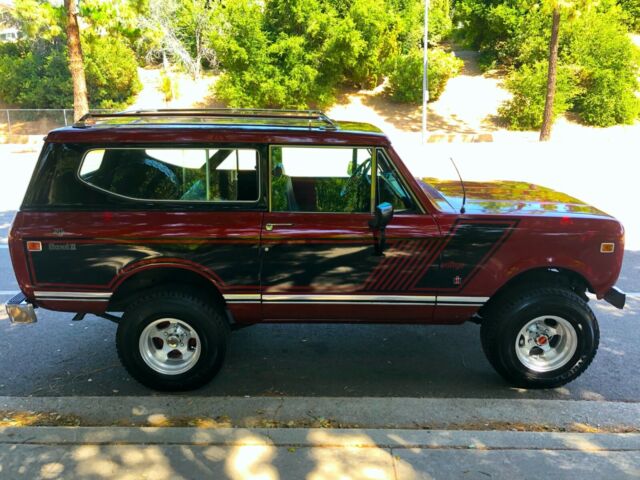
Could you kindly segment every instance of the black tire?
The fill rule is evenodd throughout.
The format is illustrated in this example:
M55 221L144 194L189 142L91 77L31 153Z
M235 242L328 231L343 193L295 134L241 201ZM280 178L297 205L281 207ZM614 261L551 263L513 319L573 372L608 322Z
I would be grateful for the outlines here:
M484 313L480 331L482 347L487 359L498 373L509 382L515 386L526 388L557 388L575 379L583 373L595 357L599 343L599 329L597 321L592 311L584 300L577 293L562 287L534 287L527 289L518 289L490 304ZM576 343L575 352L571 355L571 348L567 347L566 362L544 372L536 365L525 365L518 356L516 342L527 351L529 338L521 335L521 331L529 322L545 316L558 318L561 320L545 319L537 324L556 326L560 323L573 328L573 332L563 336L568 337L574 334ZM555 343L558 350L562 345L562 335L541 340L550 347ZM537 349L532 359L543 358L536 355L543 349ZM532 348L536 348L535 340Z
M144 294L133 304L126 309L117 329L116 340L117 352L124 367L137 381L152 389L167 391L182 391L196 389L208 383L218 372L222 366L228 345L230 330L222 311L202 296L180 287L162 287ZM166 318L176 319L196 332L199 339L199 356L194 364L186 371L176 374L167 374L154 370L143 358L139 344L141 336L146 327L160 319Z

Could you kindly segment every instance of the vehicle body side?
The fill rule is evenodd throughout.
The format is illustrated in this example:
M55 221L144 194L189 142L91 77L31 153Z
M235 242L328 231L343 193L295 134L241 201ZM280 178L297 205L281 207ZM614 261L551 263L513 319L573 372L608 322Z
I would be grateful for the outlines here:
M365 131L337 131L333 132L188 128L128 128L62 129L49 134L23 205L14 222L10 235L11 256L20 288L31 303L46 309L84 313L119 311L138 293L161 282L182 281L203 288L223 300L235 323L250 324L265 321L351 321L397 323L460 323L470 319L499 291L535 272L550 272L564 276L601 299L615 283L621 268L625 234L618 221L602 213L522 212L498 213L492 208L465 213L440 209L402 162L385 136ZM419 205L415 213L398 213L387 228L387 246L384 256L373 255L374 235L366 223L371 214L294 214L269 212L268 198L271 145L358 146L384 150ZM176 148L209 145L236 147L250 144L260 152L260 198L250 206L191 203L149 202L117 198L85 184L77 175L85 151L113 146L171 146ZM288 226L272 237L266 233L265 224L274 220ZM615 252L603 254L600 250L601 243L615 243ZM28 241L41 242L42 252L27 251ZM282 270L270 281L268 261ZM66 162L53 164L50 158L66 153ZM327 261L349 258L350 264Z

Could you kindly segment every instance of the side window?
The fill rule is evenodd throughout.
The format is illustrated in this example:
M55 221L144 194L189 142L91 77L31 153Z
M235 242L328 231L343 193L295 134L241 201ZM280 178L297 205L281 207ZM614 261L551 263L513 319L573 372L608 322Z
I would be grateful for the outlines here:
M329 212L338 213L370 211L371 184L371 150L366 148L300 147L271 147L271 211L290 212Z
M212 149L130 148L106 149L89 151L84 157L79 174L81 179L90 184L112 193L136 199L153 200L226 202L246 201L253 202L258 200L258 151L251 149Z
M392 167L390 161L383 150L378 149L376 158L378 167L377 180L377 199L378 203L387 202L393 205L395 212L412 212L416 210L411 196L401 182L396 171Z

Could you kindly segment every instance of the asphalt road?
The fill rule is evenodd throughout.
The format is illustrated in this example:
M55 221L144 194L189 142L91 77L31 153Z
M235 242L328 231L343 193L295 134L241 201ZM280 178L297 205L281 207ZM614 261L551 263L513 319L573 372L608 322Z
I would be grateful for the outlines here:
M600 349L594 362L580 378L563 388L544 391L527 391L511 388L491 368L481 352L477 325L445 326L331 325L260 325L234 332L226 363L218 378L193 394L204 396L385 396L568 399L640 401L640 297L630 299L625 311L619 311L603 302L591 302L600 322L602 336ZM71 322L72 315L39 310L39 323L13 327L6 319L0 322L0 396L152 395L156 393L133 381L120 365L114 345L116 324L90 315L80 322ZM7 250L1 243L6 234L8 213L0 214L0 292L0 303L10 298L7 292L17 289ZM619 286L630 292L640 292L640 251L627 251ZM0 319L7 318L2 309Z

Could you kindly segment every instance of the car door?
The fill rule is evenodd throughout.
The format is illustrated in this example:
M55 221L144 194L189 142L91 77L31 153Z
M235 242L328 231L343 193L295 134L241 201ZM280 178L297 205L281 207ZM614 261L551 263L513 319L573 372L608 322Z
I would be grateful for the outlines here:
M434 260L439 231L431 215L424 212L381 148L360 147L270 146L269 210L263 217L261 240L261 288L264 318L268 321L296 320L337 321L366 321L431 322L436 297L412 291L412 287ZM397 211L387 230L386 247L382 255L376 253L376 236L369 225L374 206L383 200L392 203Z

